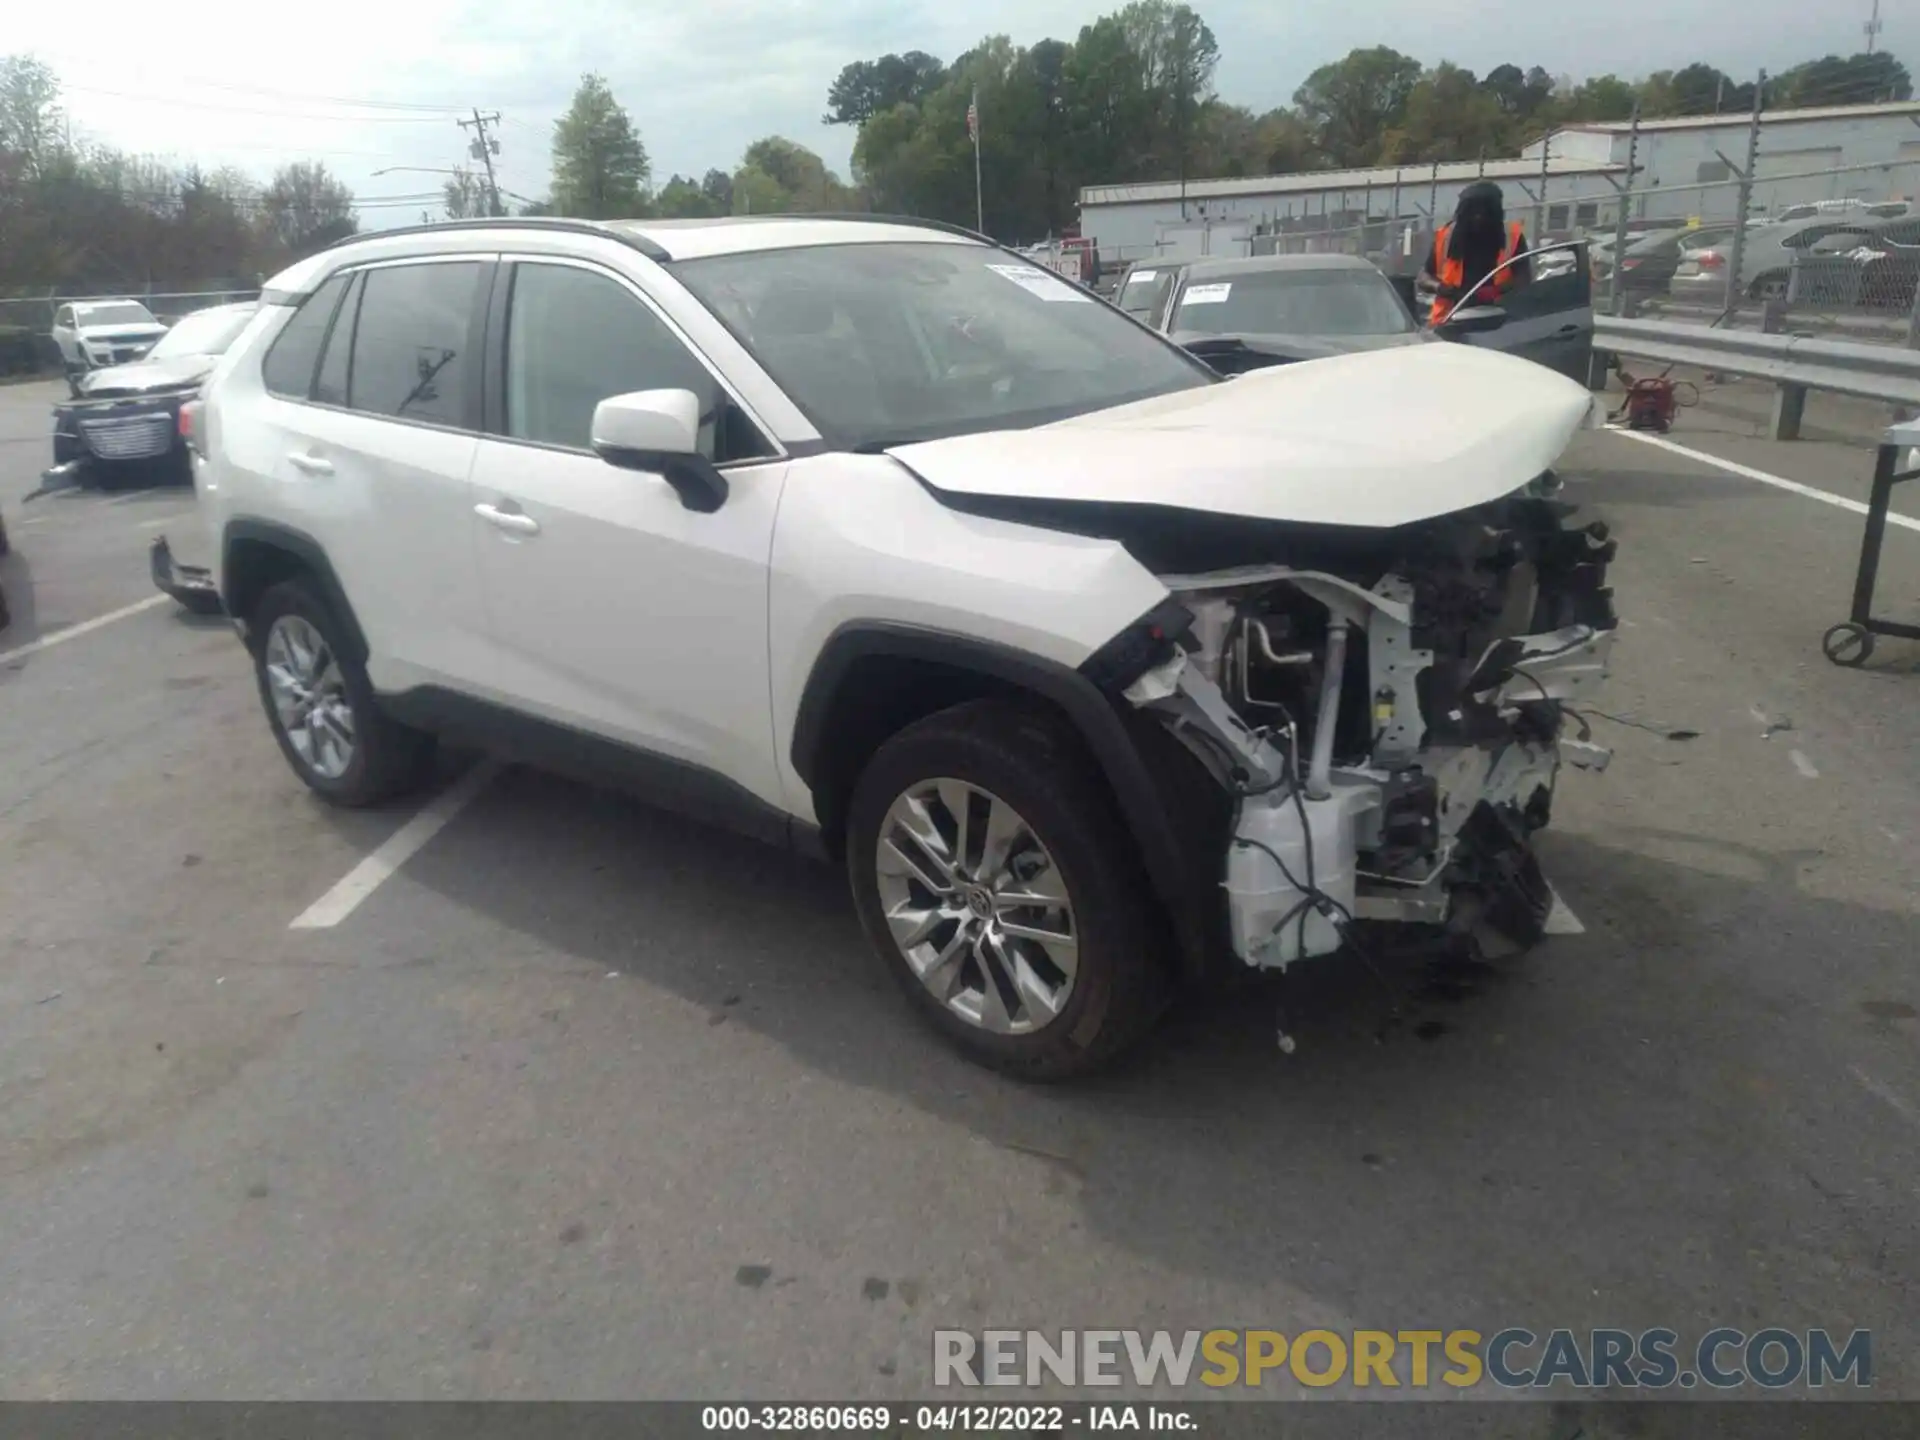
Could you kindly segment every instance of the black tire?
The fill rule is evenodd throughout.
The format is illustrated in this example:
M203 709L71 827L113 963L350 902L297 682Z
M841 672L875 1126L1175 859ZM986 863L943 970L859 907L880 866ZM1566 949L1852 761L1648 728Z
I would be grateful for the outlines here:
M1110 792L1086 750L1066 724L1042 710L1003 701L970 702L913 724L882 745L859 778L849 807L846 855L854 901L870 942L920 1013L971 1059L1029 1080L1055 1080L1085 1074L1114 1059L1147 1032L1165 1007L1171 988L1166 925ZM1025 1034L994 1033L957 1015L920 982L888 929L875 872L875 858L888 810L901 793L934 778L952 778L989 791L1017 811L1053 859L1074 910L1077 959L1072 989L1055 1019Z
M344 627L310 581L298 577L267 589L255 607L249 625L258 688L271 730L290 766L309 788L333 804L353 808L374 805L419 787L431 771L434 737L398 724L380 711L364 666L346 657ZM268 637L276 621L287 615L300 617L316 630L334 657L353 722L354 749L346 769L338 776L323 775L304 759L287 734L275 707L267 671Z
M1748 293L1750 298L1762 301L1775 298L1785 299L1789 288L1789 278L1784 272L1770 272L1756 278L1749 288Z

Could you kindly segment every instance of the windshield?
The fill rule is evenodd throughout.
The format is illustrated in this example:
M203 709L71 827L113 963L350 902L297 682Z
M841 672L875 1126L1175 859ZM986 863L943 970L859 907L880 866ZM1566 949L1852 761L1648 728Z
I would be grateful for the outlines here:
M156 359L187 355L216 356L223 353L245 327L254 312L250 309L222 309L192 314L182 319L157 342L149 353L149 358Z
M1414 329L1410 315L1383 275L1371 269L1291 269L1241 272L1222 279L1192 279L1182 294L1172 330L1192 334L1382 335L1406 333Z
M674 275L727 325L830 442L844 448L871 448L982 430L1027 427L1215 381L1210 372L1175 348L1134 326L1077 285L1000 251L980 246L930 242L877 242L760 251L679 262Z
M157 323L151 313L142 305L131 302L122 302L96 305L76 306L75 312L78 325L86 326L140 324L149 325Z
M1130 272L1116 300L1120 308L1130 314L1143 318L1151 314L1172 282L1173 274L1171 270L1148 268Z

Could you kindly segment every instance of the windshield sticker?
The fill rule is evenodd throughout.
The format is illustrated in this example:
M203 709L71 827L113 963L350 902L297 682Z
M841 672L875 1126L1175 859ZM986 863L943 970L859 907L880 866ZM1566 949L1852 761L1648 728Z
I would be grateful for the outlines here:
M989 264L987 268L1047 302L1090 302L1090 297L1077 286L1049 271L1026 265Z
M1193 305L1224 303L1228 299L1231 288L1231 282L1223 282L1193 286L1184 293L1181 303L1182 308Z
M1128 281L1129 285L1134 283L1151 281L1157 279L1157 271L1151 270L1134 271L1129 277Z

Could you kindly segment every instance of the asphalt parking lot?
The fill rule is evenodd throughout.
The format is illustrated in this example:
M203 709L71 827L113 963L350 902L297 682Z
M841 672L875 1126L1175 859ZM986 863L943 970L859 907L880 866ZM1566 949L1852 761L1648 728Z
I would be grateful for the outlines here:
M192 509L180 491L22 499L46 462L45 385L0 389L0 504L18 553L0 563L15 625L0 635L0 1396L7 1398L923 1397L934 1327L1469 1328L1870 1328L1877 1394L1920 1400L1920 646L1887 641L1864 670L1830 666L1818 641L1846 612L1861 521L1849 511L1620 435L1583 435L1568 459L1569 494L1615 526L1623 635L1597 738L1617 751L1608 774L1568 773L1544 856L1579 930L1469 983L1420 989L1384 1032L1382 989L1352 965L1302 970L1291 988L1299 1050L1282 1055L1265 1005L1226 1000L1180 1009L1135 1064L1089 1084L1034 1090L975 1070L923 1033L861 941L837 874L564 782L512 769L446 777L470 803L330 925L293 927L419 808L342 815L311 800L277 754L231 631L151 598L144 547ZM1859 496L1871 457L1845 413L1803 447L1771 445L1702 409L1674 438L1810 487ZM1881 608L1920 618L1920 530L1889 535Z

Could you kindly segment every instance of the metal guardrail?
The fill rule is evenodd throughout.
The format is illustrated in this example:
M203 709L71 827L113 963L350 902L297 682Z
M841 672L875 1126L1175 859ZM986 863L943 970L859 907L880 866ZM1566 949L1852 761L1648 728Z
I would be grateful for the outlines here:
M1819 390L1902 406L1920 407L1920 352L1900 347L1732 330L1654 320L1633 320L1596 315L1595 344L1598 349L1663 363L1687 365L1773 382L1777 387L1770 434L1776 440L1798 439L1808 391Z

